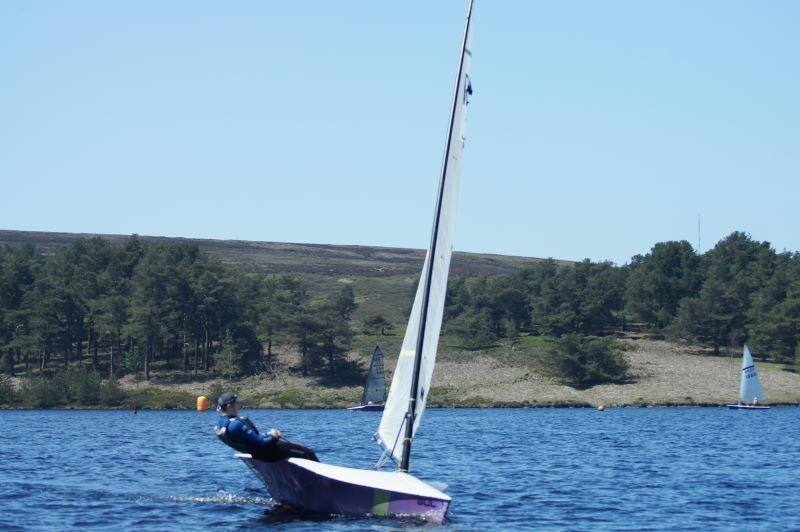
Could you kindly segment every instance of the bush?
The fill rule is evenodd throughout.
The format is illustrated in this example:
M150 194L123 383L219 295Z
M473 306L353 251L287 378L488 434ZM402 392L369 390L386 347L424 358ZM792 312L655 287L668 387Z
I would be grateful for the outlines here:
M93 406L118 404L122 391L114 384L103 383L97 372L74 371L70 372L61 371L49 377L41 376L29 377L22 381L19 394L21 400L26 407L43 408L68 405Z
M115 379L109 379L101 384L100 388L99 399L100 404L104 406L117 406L121 403L123 396L123 392Z
M143 369L144 365L144 358L138 346L134 346L123 354L123 358L122 365L125 370L130 373L137 373Z
M277 403L282 407L303 407L310 395L308 390L297 388L288 388L277 392L273 395L272 400Z
M17 395L14 387L9 377L5 375L0 375L0 405L9 405L15 402L17 398Z
M43 376L30 377L23 380L20 390L20 395L23 403L27 406L38 408L45 408L63 404L69 400L68 391L65 380L62 373L58 373L49 379Z
M77 404L84 406L94 406L99 404L101 395L101 379L97 372L77 372L70 374L66 374L71 394L74 398Z
M585 388L598 384L613 382L621 382L627 378L628 365L621 353L622 346L612 338L587 337L575 334L564 336L558 340L548 349L544 351L542 360L545 370L551 375L563 380L568 384L577 388Z
M221 385L215 383L209 387L208 391L204 391L203 395L204 395L208 398L210 407L215 408L217 407L217 401L219 397L223 394L227 392L231 392L239 396L239 394L236 390L232 389L228 386Z
M11 351L7 351L0 359L0 371L4 371L8 374L14 376L14 357Z
M146 408L151 409L194 409L196 402L196 397L191 393L180 390L168 390L150 386L139 388L130 391L126 402L132 407Z

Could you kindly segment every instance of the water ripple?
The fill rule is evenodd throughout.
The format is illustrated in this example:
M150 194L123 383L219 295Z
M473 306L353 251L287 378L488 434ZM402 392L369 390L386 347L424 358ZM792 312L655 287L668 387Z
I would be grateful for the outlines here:
M603 413L586 409L430 410L415 443L412 468L421 478L445 483L454 499L446 528L457 530L487 529L656 530L728 529L769 530L800 529L800 475L800 409L780 408L754 413L708 408L656 409L610 409ZM1 411L0 420L7 434L27 434L24 444L16 440L5 445L0 473L0 530L62 530L66 528L133 529L249 530L275 526L297 530L394 530L398 528L430 528L415 521L330 517L312 520L276 507L258 479L211 434L216 415L182 411L143 412L69 411ZM378 456L370 437L380 418L375 414L332 411L285 411L255 410L247 413L263 428L280 427L286 436L314 447L323 460L342 465L369 468Z

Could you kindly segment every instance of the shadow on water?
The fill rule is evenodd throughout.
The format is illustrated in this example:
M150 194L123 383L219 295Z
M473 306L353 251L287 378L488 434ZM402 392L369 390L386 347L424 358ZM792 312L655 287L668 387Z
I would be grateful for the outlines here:
M258 521L264 524L285 524L295 522L313 522L320 523L346 518L330 515L314 515L306 514L278 504L273 504L273 506L263 512Z
M352 517L337 515L320 515L308 514L277 504L263 512L258 520L259 524L274 525L325 523L332 525L345 525L349 527L356 527L362 530L378 530L404 528L431 527L439 527L415 516L401 517Z

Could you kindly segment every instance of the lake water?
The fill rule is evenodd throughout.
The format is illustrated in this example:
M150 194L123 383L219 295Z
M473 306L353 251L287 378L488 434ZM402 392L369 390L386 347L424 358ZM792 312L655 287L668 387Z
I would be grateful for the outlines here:
M453 500L446 528L461 530L486 529L724 529L771 530L800 529L800 408L776 408L761 412L741 412L718 408L631 408L602 411L583 409L428 410L412 453L412 472L424 479L447 483ZM414 528L419 525L389 520L335 518L321 522L301 519L274 509L262 483L212 433L216 412L144 411L136 415L129 411L0 411L4 438L0 466L0 529L126 528L131 529L260 529L272 526L313 531L322 526L346 530ZM244 410L263 429L279 427L287 437L313 447L323 461L355 467L370 467L378 457L378 448L370 439L381 414L329 411Z

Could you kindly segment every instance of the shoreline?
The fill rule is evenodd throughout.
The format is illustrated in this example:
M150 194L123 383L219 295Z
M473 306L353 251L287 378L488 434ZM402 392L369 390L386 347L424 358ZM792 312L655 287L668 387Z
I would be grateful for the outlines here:
M482 406L430 406L425 408L432 410L448 410L452 409L463 410L550 409L582 409L597 410L597 406L589 405L509 405ZM0 405L0 411L133 411L129 408L123 407L96 407L92 406L80 407L60 407L46 408L24 407L9 407ZM727 408L727 404L649 404L647 405L603 405L605 410L616 409L671 408ZM322 411L347 410L347 407L267 407L257 406L248 408L244 411L251 410L297 410ZM175 411L194 412L197 410L188 407L170 408L145 408L138 409L139 412L146 411ZM800 403L777 403L773 404L761 404L772 408L795 408L800 407ZM203 412L196 412L201 414L214 413L214 408Z
M543 374L537 364L536 347L503 347L482 351L463 351L445 346L441 348L428 398L428 408L596 408L601 405L607 408L725 407L738 401L740 365L739 358L707 355L695 347L660 340L638 338L622 340L629 345L624 355L630 366L629 377L624 383L600 384L584 389L573 388ZM338 410L359 404L362 393L362 385L327 385L317 376L304 377L293 371L283 371L272 375L253 376L235 381L212 379L176 381L168 375L155 375L148 383L129 376L120 380L115 390L104 402L102 398L92 398L81 404L68 404L65 398L45 407L34 399L17 398L12 404L0 405L2 410L133 410L196 410L197 396L205 395L213 407L217 395L225 391L233 391L243 398L245 407L271 409L317 409ZM763 405L779 407L800 406L800 374L772 361L757 362L759 375L766 395ZM295 353L283 351L280 355L289 369L296 366ZM386 358L387 381L391 379L396 359ZM352 360L362 366L366 364L367 355Z

